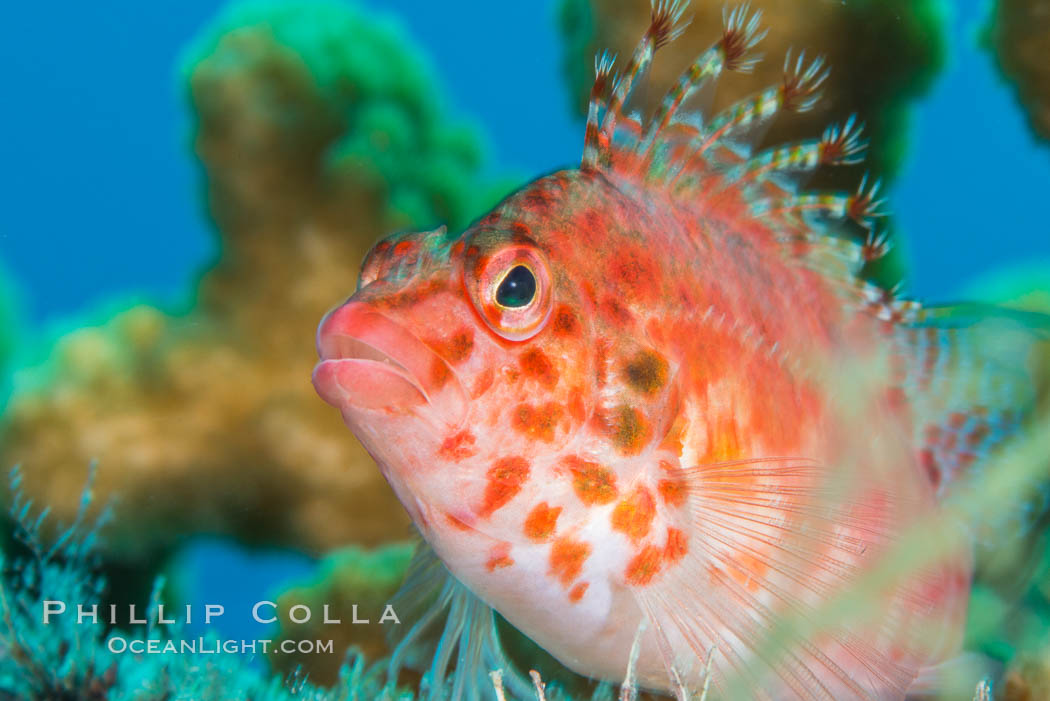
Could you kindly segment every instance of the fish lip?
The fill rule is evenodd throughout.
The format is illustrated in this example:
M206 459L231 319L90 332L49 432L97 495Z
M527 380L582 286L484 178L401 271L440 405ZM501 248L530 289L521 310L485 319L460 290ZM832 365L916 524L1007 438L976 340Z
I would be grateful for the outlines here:
M374 364L380 367L387 366L388 372L401 377L418 391L426 401L429 401L426 391L407 368L388 353L360 338L343 332L331 332L322 336L320 331L324 326L323 320L318 332L317 345L319 361L315 369L315 377L323 367L344 364Z
M368 304L352 299L325 315L318 327L316 343L319 360L313 372L314 383L322 397L342 410L375 409L376 405L363 406L349 399L350 391L346 397L333 399L333 393L323 391L323 378L342 367L364 372L382 373L402 380L413 388L423 403L437 410L452 424L460 424L466 411L466 395L458 377L443 358L406 327ZM445 366L446 383L436 384L432 377L433 369L439 363Z

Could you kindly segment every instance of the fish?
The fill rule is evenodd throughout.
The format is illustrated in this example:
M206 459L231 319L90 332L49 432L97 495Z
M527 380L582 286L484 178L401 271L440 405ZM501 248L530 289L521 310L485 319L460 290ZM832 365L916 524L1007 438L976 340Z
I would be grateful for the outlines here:
M812 109L829 72L822 59L788 54L781 83L710 116L691 100L728 74L751 70L762 31L759 14L745 5L725 13L721 37L688 68L654 111L632 107L656 52L681 34L685 2L653 0L650 25L621 72L606 53L597 57L580 166L536 178L465 229L394 233L375 244L364 260L355 292L320 321L313 384L373 457L423 538L400 596L419 613L394 652L391 668L404 664L429 627L441 630L429 664L430 698L489 698L488 672L502 669L509 691L527 699L532 688L502 647L496 621L502 618L578 674L687 698L699 688L718 698L807 699L903 699L959 656L974 562L971 546L932 551L919 567L880 578L860 611L823 611L835 598L863 588L895 546L938 512L960 484L971 484L991 454L1021 431L1035 404L1033 353L1043 340L1029 320L977 305L925 305L866 280L861 269L888 252L880 184L866 175L854 192L809 192L802 185L816 169L862 163L866 146L858 118L831 126L818 138L759 150L757 137L775 117Z

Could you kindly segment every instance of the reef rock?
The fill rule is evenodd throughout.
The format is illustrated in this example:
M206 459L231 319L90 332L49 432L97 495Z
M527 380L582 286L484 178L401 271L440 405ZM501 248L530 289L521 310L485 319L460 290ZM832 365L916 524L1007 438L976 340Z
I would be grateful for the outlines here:
M317 552L352 542L372 544L408 537L408 520L373 463L333 411L316 397L309 378L315 361L314 330L325 312L354 289L360 260L376 238L394 229L447 223L458 227L493 203L499 187L479 180L482 150L476 134L447 120L428 65L395 25L343 4L282 2L246 5L232 10L187 53L184 75L195 124L193 143L206 179L207 207L221 236L220 259L201 278L194 306L180 314L145 306L129 308L94 326L74 329L58 340L44 365L20 371L0 429L0 463L23 465L25 491L67 522L76 511L86 464L98 460L97 502L116 497L116 515L106 535L109 551L132 562L162 553L187 533L205 532Z
M1001 69L1007 78L1015 84L1019 98L1027 112L1033 130L1044 139L1050 139L1050 62L1047 58L1050 47L1050 0L1000 0L996 3L989 38Z

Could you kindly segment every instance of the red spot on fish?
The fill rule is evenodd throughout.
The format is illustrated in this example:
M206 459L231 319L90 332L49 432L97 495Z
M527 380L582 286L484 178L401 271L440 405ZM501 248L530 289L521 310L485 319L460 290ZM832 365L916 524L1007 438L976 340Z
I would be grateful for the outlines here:
M472 530L470 525L451 513L446 513L445 515L447 522L458 530L463 531L468 531Z
M403 256L412 251L415 246L414 242L408 240L404 240L399 242L393 247L393 256Z
M558 383L558 373L550 359L539 348L529 348L521 357L519 362L523 373L527 376L535 378L546 388L551 389Z
M490 552L489 558L485 564L486 571L492 572L497 569L513 566L514 561L510 556L510 543L503 542L493 546Z
M549 574L553 575L566 587L579 577L585 562L591 551L590 545L581 541L577 541L567 537L563 537L555 541L551 547L549 559Z
M562 463L567 466L573 475L573 488L578 497L586 505L606 504L614 500L618 494L615 474L607 468L597 463L584 460L576 456L567 456Z
M663 555L665 560L670 563L678 562L688 553L686 537L681 530L674 528L668 528L666 542Z
M459 330L446 339L429 340L427 344L448 362L454 364L462 362L470 356L474 345L474 334L471 329L464 327Z
M925 471L932 486L936 489L940 486L941 476L941 471L932 450L928 449L924 449L919 452L919 461L921 466Z
M603 298L599 306L599 311L609 322L618 327L626 327L632 323L633 317L629 309L622 304L617 298L610 296Z
M621 250L611 258L608 268L608 276L611 281L620 285L622 291L628 295L644 300L651 300L658 294L657 269L649 261L647 254L640 250Z
M579 323L575 314L568 305L562 304L554 311L552 321L552 329L555 335L566 337L576 336L579 331Z
M570 591L568 596L570 601L573 603L579 602L585 594L590 584L586 582L579 582Z
M645 546L629 561L625 573L626 580L629 584L637 586L648 585L659 571L663 554L660 548L653 546Z
M431 379L434 386L439 389L447 383L451 376L451 372L446 363L439 358L434 358L431 364Z
M477 399L486 393L491 387L494 381L495 373L493 367L487 367L478 376L471 391L471 397Z
M899 387L890 387L885 392L885 399L889 408L894 411L902 411L907 408L907 396L903 389Z
M477 453L475 436L468 430L464 429L452 435L445 439L439 449L438 453L440 457L450 461L458 461L472 456Z
M480 516L487 517L507 503L520 492L523 484L527 481L530 471L529 463L523 458L519 456L512 456L499 459L487 472L488 483L485 490L482 507L479 511Z
M537 407L529 404L519 404L514 410L512 416L512 427L530 438L549 442L553 441L557 425L564 412L563 408L558 404L552 401Z
M562 507L551 507L545 502L541 502L534 507L527 516L524 525L524 533L529 539L540 542L547 540L554 534L558 517L562 511Z
M632 492L619 502L613 510L611 516L611 522L613 529L622 532L632 540L639 540L647 535L651 527L655 512L655 504L651 494L644 486L639 485Z

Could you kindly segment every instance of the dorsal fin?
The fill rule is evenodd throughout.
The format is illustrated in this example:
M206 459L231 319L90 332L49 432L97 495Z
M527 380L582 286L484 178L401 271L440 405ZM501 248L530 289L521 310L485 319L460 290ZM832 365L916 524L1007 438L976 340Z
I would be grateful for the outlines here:
M651 118L636 116L628 111L631 96L643 81L657 49L681 35L686 0L653 0L650 24L621 74L611 80L613 60L603 53L596 62L596 76L589 107L584 152L581 167L643 178L647 184L687 189L706 176L720 171L727 163L737 163L741 154L741 131L758 131L781 110L804 112L812 108L829 73L820 57L809 62L803 53L786 55L782 82L709 118L700 111L684 107L689 97L716 81L726 71L749 72L760 59L752 51L766 34L759 25L761 11L752 12L749 2L723 14L722 37L683 72ZM761 177L798 166L799 159L774 158L768 161ZM851 151L860 138L853 121L837 135L826 134L820 143L831 144L845 132ZM852 158L831 158L827 162L852 162Z
M582 170L599 170L613 180L625 180L655 191L661 191L699 211L727 197L748 207L755 220L764 224L771 237L784 243L786 254L852 292L859 267L886 251L885 238L869 239L870 246L855 243L847 231L873 230L881 212L880 183L864 178L856 192L807 193L799 190L800 181L820 167L859 164L868 145L862 137L863 126L856 116L826 129L821 137L778 146L754 154L751 147L775 116L785 111L804 112L814 107L829 71L822 58L808 59L804 52L787 54L780 83L711 116L692 106L689 98L714 85L726 71L748 72L761 60L754 50L766 33L760 25L761 12L752 10L749 2L723 12L722 36L687 68L651 114L630 111L631 96L640 89L657 50L682 32L686 0L653 0L650 24L621 75L613 73L614 59L603 53L595 61L596 74L588 114Z

